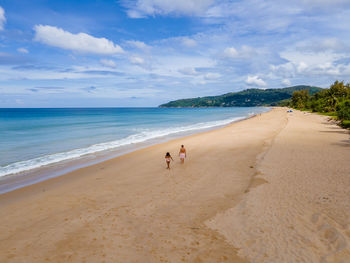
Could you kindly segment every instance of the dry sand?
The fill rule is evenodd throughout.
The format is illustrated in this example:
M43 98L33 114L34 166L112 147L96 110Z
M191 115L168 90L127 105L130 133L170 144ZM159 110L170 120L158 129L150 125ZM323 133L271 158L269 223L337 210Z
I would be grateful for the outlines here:
M233 124L221 129L187 137L150 147L40 183L0 195L0 262L92 262L305 262L348 262L349 257L350 169L350 148L349 133L326 121L326 117L296 112L287 115L286 109L275 109L270 112ZM177 153L181 144L185 145L188 151L188 157L182 166L178 160ZM166 170L164 156L167 151L171 152L175 161L171 163L171 171Z
M350 144L349 131L340 128L326 121L327 117L300 112L296 112L288 115L288 122L284 129L276 136L270 148L259 162L257 178L266 181L266 183L250 191L237 206L227 210L208 220L207 225L223 234L231 244L239 249L239 255L246 258L251 262L294 262L316 263L325 262L350 263Z

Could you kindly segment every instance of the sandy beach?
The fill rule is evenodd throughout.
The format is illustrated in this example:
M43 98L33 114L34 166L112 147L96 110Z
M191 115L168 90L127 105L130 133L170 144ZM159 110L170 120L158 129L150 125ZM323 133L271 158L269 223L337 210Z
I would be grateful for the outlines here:
M223 128L186 137L149 147L39 183L0 195L0 262L106 262L260 262L350 262L350 143L349 132L328 121L328 117L302 112L287 113L285 108L275 108L268 112ZM188 155L183 166L177 156L181 144L185 145ZM169 151L174 159L170 171L166 169L164 154Z

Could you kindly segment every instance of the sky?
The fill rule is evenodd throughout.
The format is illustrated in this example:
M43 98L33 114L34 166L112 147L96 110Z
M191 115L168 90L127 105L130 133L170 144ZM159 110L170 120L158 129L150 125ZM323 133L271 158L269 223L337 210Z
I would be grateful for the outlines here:
M224 94L250 88L280 88L303 84L327 88L336 80L350 82L350 0L205 0L55 0L0 0L0 107L152 107L175 99Z

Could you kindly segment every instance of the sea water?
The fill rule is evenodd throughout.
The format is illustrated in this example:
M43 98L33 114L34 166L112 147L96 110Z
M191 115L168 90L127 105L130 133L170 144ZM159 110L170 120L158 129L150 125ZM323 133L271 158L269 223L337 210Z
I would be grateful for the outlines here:
M153 140L162 139L176 135L180 136L186 134L226 125L230 123L268 110L268 108L256 107L245 107L243 108L74 108L30 109L0 109L0 177L8 176L59 163L64 161L82 158L101 152L115 150L121 147L130 146Z

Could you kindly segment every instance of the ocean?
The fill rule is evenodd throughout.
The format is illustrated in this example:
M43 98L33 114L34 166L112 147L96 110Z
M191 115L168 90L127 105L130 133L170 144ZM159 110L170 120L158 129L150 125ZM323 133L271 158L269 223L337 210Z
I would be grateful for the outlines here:
M50 166L69 160L80 159L88 156L90 160L97 154L103 152L112 152L121 148L130 150L133 146L150 141L155 142L202 131L225 125L269 110L268 108L256 107L236 108L231 108L85 108L5 109L0 109L0 177L5 177L30 171L41 167Z

